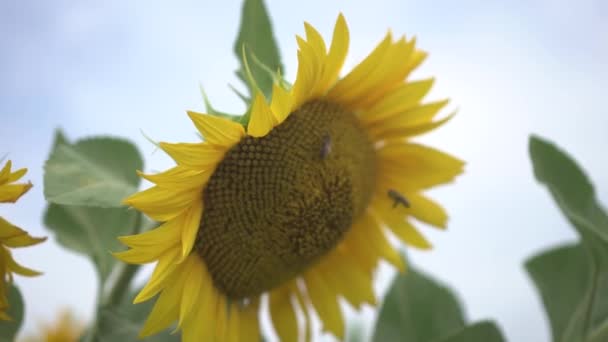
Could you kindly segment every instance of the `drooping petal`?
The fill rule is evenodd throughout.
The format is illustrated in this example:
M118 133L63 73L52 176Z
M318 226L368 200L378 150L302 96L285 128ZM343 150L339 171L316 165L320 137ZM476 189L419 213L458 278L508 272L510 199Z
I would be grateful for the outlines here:
M353 232L358 235L358 237L362 243L367 243L374 253L387 261L403 273L405 270L405 265L401 257L394 247L390 244L385 235L376 218L369 214L366 214L358 220L353 228ZM360 224L359 228L355 227Z
M269 306L272 322L276 332L281 341L298 341L298 325L291 296L291 292L289 287L285 285L271 291L269 295Z
M321 277L313 271L307 273L304 277L306 284L307 291L314 306L323 324L323 329L333 333L340 341L344 336L344 323L342 313L339 306L338 299Z
M171 280L161 293L158 298L143 327L140 333L141 338L155 334L165 329L179 317L179 313L180 305L186 272L175 272Z
M198 299L194 306L193 311L184 320L182 327L182 338L184 342L214 341L216 320L217 318L215 314L219 299L222 295L217 292L212 285L212 280L204 263L198 256L193 254L189 257L192 258L193 266L201 271L200 275L202 276Z
M260 334L258 314L259 308L259 299L255 298L248 306L241 310L240 325L240 341L247 341L253 338L251 337L253 336L255 340Z

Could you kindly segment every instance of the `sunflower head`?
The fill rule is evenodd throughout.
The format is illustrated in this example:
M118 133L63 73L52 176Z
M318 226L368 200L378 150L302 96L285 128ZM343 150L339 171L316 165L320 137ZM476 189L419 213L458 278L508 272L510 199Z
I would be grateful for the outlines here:
M349 34L345 19L341 14L336 23L330 47L310 24L305 24L306 38L298 37L298 71L293 87L277 80L269 100L259 91L253 98L246 124L213 115L189 112L189 116L205 140L197 143L160 143L161 148L176 161L175 167L159 174L140 174L155 185L126 199L126 203L162 223L157 229L119 239L131 249L115 255L128 263L158 262L151 278L134 302L141 302L160 294L141 335L150 335L177 321L184 341L217 340L248 340L259 335L257 318L260 300L267 294L271 317L278 334L283 340L294 341L309 330L309 316L316 312L326 330L341 338L344 328L339 297L358 308L364 303L375 304L371 275L382 258L403 270L402 260L387 239L386 228L409 245L425 249L431 246L413 225L411 217L443 229L448 218L441 207L420 193L427 188L450 181L462 171L463 162L446 154L411 142L410 138L436 128L450 118L434 119L448 101L421 103L434 80L407 81L408 76L427 56L417 49L415 39L385 37L370 55L344 77L338 77L349 46Z
M7 311L9 305L7 296L8 286L13 281L13 273L25 276L35 276L40 274L39 272L32 270L17 263L13 258L9 248L15 248L29 246L43 242L47 238L36 238L32 237L25 231L9 222L0 216L0 319L5 320L10 320ZM0 203L14 203L32 187L31 183L16 183L26 174L27 169L23 168L15 171L11 171L12 162L9 160L0 171Z

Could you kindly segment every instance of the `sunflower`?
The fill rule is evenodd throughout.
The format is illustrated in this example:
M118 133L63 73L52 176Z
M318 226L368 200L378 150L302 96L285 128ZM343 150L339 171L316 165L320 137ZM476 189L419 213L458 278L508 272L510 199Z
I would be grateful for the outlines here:
M25 267L19 264L13 259L9 248L23 247L37 244L44 241L47 238L36 238L32 237L25 231L13 225L0 216L0 320L11 320L7 312L9 305L7 296L8 286L12 281L13 272L25 276L35 276L41 273ZM0 171L0 203L14 203L32 187L31 183L15 183L25 175L28 170L24 168L11 172L12 163L9 160Z
M74 317L71 311L64 309L59 314L55 322L43 324L40 327L41 333L37 336L31 336L23 339L22 342L77 342L84 330L84 325Z
M356 309L376 301L372 286L374 269L382 258L403 271L403 261L387 237L387 231L411 246L427 250L431 245L416 229L410 218L441 228L445 227L447 215L439 205L420 193L424 189L453 180L462 170L463 162L442 152L410 142L410 138L438 127L450 118L434 119L448 101L421 103L434 80L406 81L407 77L427 56L415 47L415 39L393 39L390 31L372 53L343 78L338 77L349 46L349 33L344 17L339 15L329 49L316 29L305 22L305 38L297 37L299 62L296 81L291 87L280 81L275 82L269 102L260 91L253 98L246 126L219 116L187 112L205 141L197 143L160 143L160 147L175 160L177 166L159 174L139 174L156 185L129 197L124 202L162 223L158 228L141 234L118 238L131 249L116 254L123 262L139 264L157 262L151 278L135 299L135 304L159 296L140 335L147 336L161 331L176 321L184 341L251 341L260 337L258 318L261 300L267 300L272 323L281 340L292 341L310 337L310 318L316 312L324 329L341 339L344 335L344 322L339 302L341 297Z

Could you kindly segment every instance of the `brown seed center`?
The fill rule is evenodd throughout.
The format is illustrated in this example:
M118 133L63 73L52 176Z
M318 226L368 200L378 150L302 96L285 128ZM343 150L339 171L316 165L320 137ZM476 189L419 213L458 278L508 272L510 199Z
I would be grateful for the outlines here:
M258 295L296 276L333 248L367 206L373 192L375 177L375 151L354 114L336 105L322 101L313 101L304 105L262 138L245 137L227 153L211 177L203 193L205 207L195 248L207 265L216 287L232 299L240 299Z

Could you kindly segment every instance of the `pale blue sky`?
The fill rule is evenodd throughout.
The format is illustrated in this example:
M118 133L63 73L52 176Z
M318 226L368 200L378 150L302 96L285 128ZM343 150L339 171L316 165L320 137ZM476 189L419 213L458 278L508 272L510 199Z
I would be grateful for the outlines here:
M328 38L338 12L343 11L351 29L351 46L347 67L355 65L382 37L389 27L397 34L417 35L419 46L430 52L430 57L414 77L437 77L431 98L450 97L459 114L450 124L420 140L449 151L467 161L467 171L455 184L431 192L449 211L451 217L448 232L437 232L424 228L436 248L430 252L410 252L414 264L454 287L471 319L496 318L510 341L548 341L548 326L539 300L521 265L524 259L544 248L576 238L543 189L535 184L527 154L527 138L531 131L554 140L574 154L590 173L604 202L608 204L608 123L605 99L608 86L608 6L600 0L521 1L320 1L292 2L268 1L288 78L293 79L296 67L295 35L303 32L302 21L310 21ZM233 74L237 62L231 52L240 12L240 2L174 1L171 6L159 1L59 1L7 0L0 2L0 155L8 152L15 165L31 168L28 177L36 186L17 205L0 207L0 214L37 235L48 235L41 223L43 207L42 167L56 127L62 127L71 139L102 133L130 138L137 143L145 157L148 171L167 168L171 162L141 136L140 129L155 139L169 141L196 141L196 135L184 111L188 109L203 110L198 86L201 82L218 108L236 111L243 110L240 102L225 85L238 82ZM87 260L58 248L52 237L46 244L14 253L23 264L46 271L43 278L16 278L28 303L25 329L32 332L40 321L49 320L60 307L70 306L83 318L91 318L95 289L95 275ZM379 288L383 288L388 272L382 272Z

